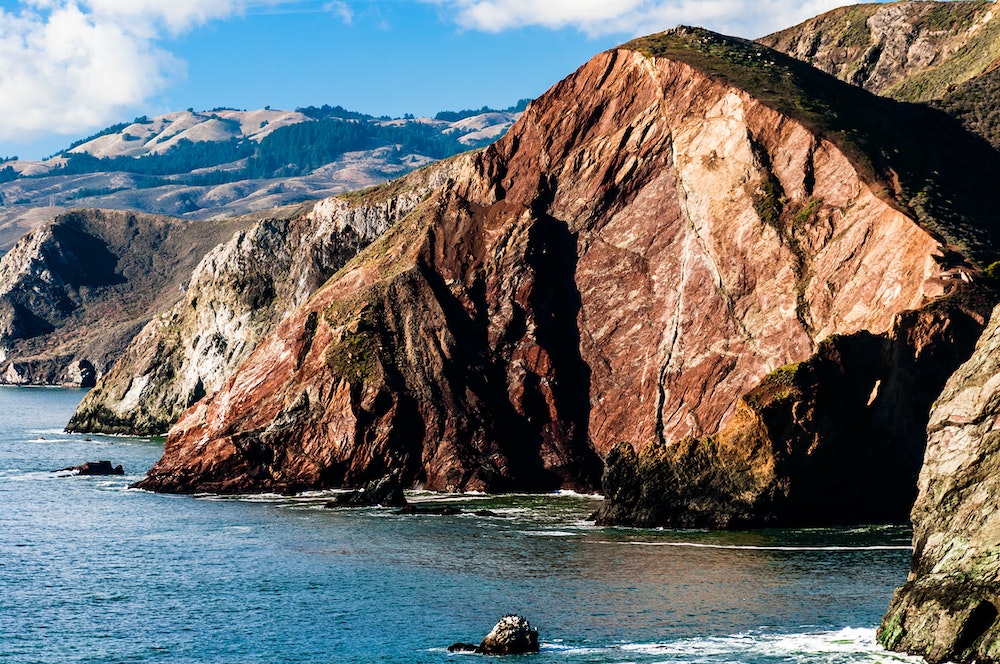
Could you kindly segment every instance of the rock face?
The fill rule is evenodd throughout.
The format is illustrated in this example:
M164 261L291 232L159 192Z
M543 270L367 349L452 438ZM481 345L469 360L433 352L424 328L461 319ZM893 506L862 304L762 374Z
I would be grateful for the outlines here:
M879 630L879 641L888 648L921 655L931 662L1000 662L1000 508L995 497L1000 494L1000 435L996 432L1000 415L1000 309L996 309L971 358L951 377L931 412L925 461L919 477L919 493L911 515L914 527L914 550L909 579L896 593Z
M596 515L598 523L689 528L737 528L770 526L821 526L867 522L903 522L914 502L929 409L949 376L970 353L989 314L988 301L966 289L929 307L900 314L886 333L876 335L865 332L825 339L808 360L780 368L740 399L735 414L715 436L687 438L671 446L650 445L638 453L623 442L607 456L604 482L605 500Z
M463 157L433 165L393 183L347 197L329 198L285 218L264 218L207 254L194 270L186 293L180 302L148 323L130 344L110 373L86 396L66 428L70 431L162 436L188 406L220 388L277 322L299 305L362 248L384 232L397 219L407 214L434 188L444 182Z
M0 382L11 384L39 384L89 387L106 372L146 321L178 299L184 282L201 256L248 221L236 221L195 223L156 216L107 211L81 210L61 215L26 235L0 261Z
M621 440L637 449L715 434L738 416L739 399L778 367L808 359L829 335L888 335L902 313L943 297L968 267L904 205L919 192L926 220L944 210L955 240L978 251L996 228L969 213L977 199L971 147L953 173L942 167L947 158L899 162L912 140L895 134L926 116L855 89L761 46L684 28L601 54L534 103L505 137L458 168L449 181L347 265L271 333L222 390L188 410L169 434L164 456L140 486L163 491L257 491L293 486L360 486L393 470L410 485L442 490L591 489L598 484L602 456ZM970 181L968 197L935 194L930 166ZM882 143L846 137L854 116L886 122ZM933 118L954 149L969 145L940 113ZM795 101L807 92L817 102L804 112Z

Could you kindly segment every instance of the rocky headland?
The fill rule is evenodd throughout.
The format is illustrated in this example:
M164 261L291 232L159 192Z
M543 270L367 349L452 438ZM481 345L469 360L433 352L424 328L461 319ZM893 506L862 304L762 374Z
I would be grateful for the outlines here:
M1000 80L1000 27L988 2L900 2L843 8L754 43L687 27L648 37L598 55L531 105L501 141L375 189L237 223L187 254L189 278L160 278L150 301L109 344L121 346L147 323L111 372L112 351L68 354L47 368L57 382L80 384L101 378L70 423L73 430L168 434L164 456L138 486L168 492L287 492L334 487L359 489L347 503L399 503L402 488L491 491L604 488L601 523L649 526L742 527L904 521L914 501L915 547L911 577L897 593L878 636L887 647L922 654L930 661L999 661L997 526L992 474L996 410L998 228L995 212L1000 116L989 108ZM139 276L115 266L36 270L1 298L9 351L66 327L43 315L82 316L88 296ZM73 265L56 232L29 237L0 264L0 273L43 253ZM84 227L95 257L120 245ZM24 376L28 365L7 361L3 375ZM78 226L105 213L82 213Z
M63 214L25 235L0 261L0 383L91 386L106 373L145 323L178 300L195 265L207 251L252 221L245 219L209 222L191 222L158 216L114 211L80 210Z
M256 347L259 341L352 257L409 212L454 170L467 156L441 162L386 185L355 194L329 198L285 216L264 218L207 253L194 270L186 291L178 303L152 320L140 331L114 367L84 399L66 428L71 431L156 435L164 434L187 407L219 389Z
M270 332L227 384L186 411L169 435L164 456L140 486L163 491L251 491L362 485L394 471L409 485L441 490L592 489L599 483L603 458L621 440L640 453L691 438L712 438L746 420L746 397L774 372L791 376L792 391L817 412L779 398L790 426L769 430L775 446L806 446L792 456L820 465L816 450L836 448L840 475L864 466L872 451L851 448L852 427L820 427L821 420L841 417L838 403L859 401L825 386L825 376L840 373L885 430L891 413L907 413L906 433L878 444L892 488L914 481L927 407L950 370L928 368L935 352L955 367L967 357L992 303L992 291L967 282L989 254L994 232L976 174L997 155L944 115L880 99L761 46L695 29L678 29L600 55L535 102L502 140L454 168L447 180ZM808 521L867 518L864 511L826 509L820 503ZM909 135L932 124L938 137L916 146ZM896 500L890 512L903 517L908 499ZM909 379L928 382L912 392L901 387ZM911 362L905 372L893 370L896 356ZM805 362L802 372L781 367Z

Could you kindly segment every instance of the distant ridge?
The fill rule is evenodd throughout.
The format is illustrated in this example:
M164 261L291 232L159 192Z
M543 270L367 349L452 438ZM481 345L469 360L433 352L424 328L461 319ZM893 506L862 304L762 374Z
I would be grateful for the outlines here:
M307 107L289 111L268 108L248 111L224 108L198 112L191 109L153 117L144 116L102 130L43 161L6 160L0 163L0 252L9 248L22 233L59 213L81 207L124 209L196 219L229 217L310 200L378 184L433 161L491 143L508 129L525 105L524 101L502 110L484 109L439 113L435 118L375 117L335 106Z

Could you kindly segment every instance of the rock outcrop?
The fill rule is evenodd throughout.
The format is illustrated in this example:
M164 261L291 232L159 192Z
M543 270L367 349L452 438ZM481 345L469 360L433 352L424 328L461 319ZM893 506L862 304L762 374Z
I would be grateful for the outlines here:
M862 4L838 8L797 25L759 39L760 43L793 56L843 80L873 92L911 101L927 101L943 97L952 88L993 68L1000 57L1000 18L993 2L964 1L954 2L902 2Z
M477 647L475 644L457 643L449 646L448 652L473 652L479 654L498 656L534 653L539 652L538 631L531 626L528 620L518 615L511 614L502 617L490 632Z
M601 54L534 103L505 137L455 170L450 180L341 270L269 334L223 389L188 409L169 434L164 455L140 486L161 491L261 491L290 487L361 486L390 472L401 472L407 485L443 490L591 489L598 483L602 456L623 439L637 449L715 434L733 420L740 397L781 366L808 359L830 335L887 335L902 313L946 295L969 269L951 244L982 261L997 230L980 211L988 209L980 183L996 153L972 140L946 117L872 96L761 46L692 29L679 29ZM918 129L929 137L914 146Z
M930 415L926 453L918 484L919 492L911 515L914 528L914 549L909 580L897 590L879 630L878 640L888 648L922 655L930 662L1000 662L1000 505L996 498L1000 493L1000 435L997 430L1000 419L1000 307L993 314L970 359L949 380Z
M359 193L326 199L283 218L264 218L208 253L194 270L182 301L149 322L135 338L112 369L85 398L66 427L69 431L162 436L186 408L220 388L279 321L300 304L361 249L414 208L430 191L446 181L451 171L469 157L459 157L432 165L394 182Z
M189 222L165 217L109 211L81 210L59 216L26 235L0 261L0 383L90 386L107 371L147 320L176 302L191 271L204 253L250 221Z

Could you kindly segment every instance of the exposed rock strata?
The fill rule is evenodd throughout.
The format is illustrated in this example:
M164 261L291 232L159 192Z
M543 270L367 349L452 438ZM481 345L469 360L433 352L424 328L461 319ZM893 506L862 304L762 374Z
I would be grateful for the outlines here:
M256 347L261 338L359 251L414 208L434 188L442 184L456 164L469 157L462 157L433 165L390 184L349 196L325 199L286 218L265 218L208 253L195 268L183 300L145 325L110 373L86 396L66 428L71 431L163 435L187 407L219 389Z
M930 662L1000 662L1000 505L996 498L1000 493L1000 433L1000 309L996 309L971 358L951 377L930 414L926 454L918 482L919 493L911 515L914 527L914 550L909 579L895 595L879 630L879 640L888 648L922 655Z
M12 384L58 384L89 387L106 372L145 322L177 300L193 267L204 253L249 221L191 222L162 217L109 211L81 210L59 216L23 237L0 261L0 382Z
M851 143L841 129L852 111L894 112L897 125L913 120L907 111L801 68L764 49L699 31L678 31L600 55L535 102L505 137L463 166L450 181L352 261L268 336L224 388L187 411L168 436L165 455L140 486L165 491L254 491L296 486L360 486L393 470L411 484L440 490L591 488L597 483L601 456L623 439L638 448L714 433L731 421L740 398L777 367L807 359L828 335L886 335L902 313L943 295L962 270L951 253L891 196L933 178L929 171L892 169L902 144ZM793 102L765 104L733 80L761 80L767 85L810 84L828 110L795 116Z

